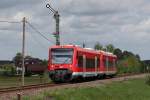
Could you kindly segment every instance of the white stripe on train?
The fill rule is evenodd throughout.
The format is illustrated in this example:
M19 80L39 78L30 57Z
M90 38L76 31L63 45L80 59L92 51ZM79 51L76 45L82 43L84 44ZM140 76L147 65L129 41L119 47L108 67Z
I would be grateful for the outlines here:
M111 75L116 74L116 71L101 71L99 72L74 72L73 71L72 76L79 76L88 77L100 75L105 75L103 74L107 75Z

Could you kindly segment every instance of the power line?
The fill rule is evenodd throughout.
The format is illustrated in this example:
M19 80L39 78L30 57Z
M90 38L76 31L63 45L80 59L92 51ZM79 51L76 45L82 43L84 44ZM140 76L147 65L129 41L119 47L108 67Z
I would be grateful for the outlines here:
M0 23L6 23L17 24L22 22L20 21L21 22L17 21L12 21L0 20ZM0 30L4 30L9 31L13 29L4 28L0 28Z
M30 33L32 34L30 34L33 39L30 40L34 41L33 40L39 45L37 46L41 45L42 48L46 48L47 50L47 46L42 43L40 42L42 41L40 41L34 36L32 32Z
M18 21L3 21L1 20L0 22L3 23L21 23L21 20L20 22Z
M30 27L36 32L40 35L45 39L50 42L54 43L53 44L55 43L51 41L39 31L31 24L28 22L27 22Z
M0 31L19 31L16 29L4 28L0 28Z

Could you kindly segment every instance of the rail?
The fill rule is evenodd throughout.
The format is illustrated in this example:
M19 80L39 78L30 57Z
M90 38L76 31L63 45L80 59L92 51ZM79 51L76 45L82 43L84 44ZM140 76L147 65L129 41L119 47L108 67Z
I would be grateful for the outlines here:
M66 83L57 84L51 83L43 83L45 84L41 84L29 85L16 87L2 88L0 88L0 94L11 92L20 91L32 89L35 89L47 87L59 86L57 85L61 86L59 85L65 85Z

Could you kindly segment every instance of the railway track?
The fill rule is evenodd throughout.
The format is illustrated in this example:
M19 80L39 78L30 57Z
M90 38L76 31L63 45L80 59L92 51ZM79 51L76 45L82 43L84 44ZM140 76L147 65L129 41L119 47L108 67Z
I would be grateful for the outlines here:
M49 83L45 83L43 84L39 84L31 85L16 87L2 88L0 88L0 94L11 92L20 91L32 89L36 89L41 88L50 87L59 86L57 85L61 86L59 85L65 85L66 83L59 84Z
M4 88L0 88L0 94L3 94L12 92L21 91L33 89L37 89L41 88L52 87L60 86L70 84L68 83L55 84L53 83L46 83L42 84L31 85L16 87ZM116 78L127 77L133 76L136 75L142 75L140 74L127 74L123 75L119 75L113 78L109 78L113 80L114 79L115 81ZM108 77L107 80L109 80ZM81 83L83 83L82 81Z

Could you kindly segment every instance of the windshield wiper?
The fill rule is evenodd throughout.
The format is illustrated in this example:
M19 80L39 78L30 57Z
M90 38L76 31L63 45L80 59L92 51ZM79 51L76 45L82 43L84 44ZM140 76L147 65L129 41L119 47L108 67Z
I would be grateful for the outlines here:
M61 64L65 64L70 58L69 57Z

